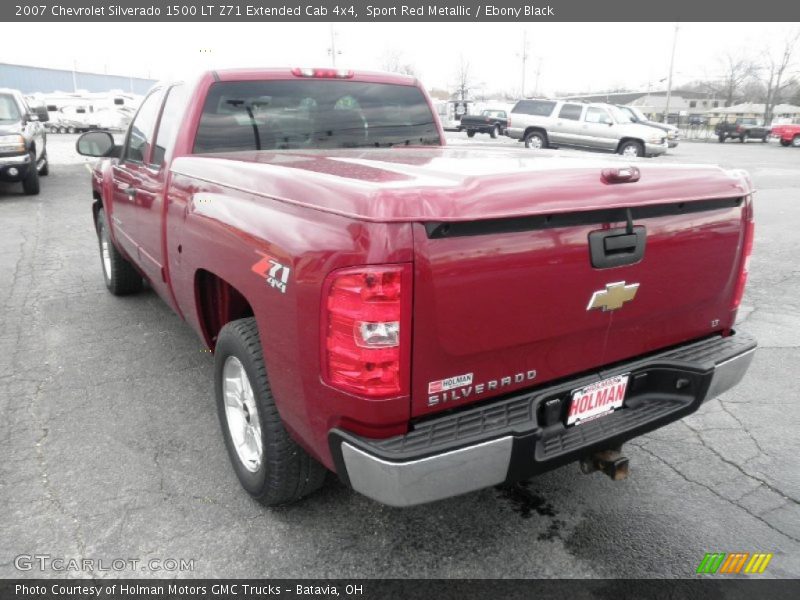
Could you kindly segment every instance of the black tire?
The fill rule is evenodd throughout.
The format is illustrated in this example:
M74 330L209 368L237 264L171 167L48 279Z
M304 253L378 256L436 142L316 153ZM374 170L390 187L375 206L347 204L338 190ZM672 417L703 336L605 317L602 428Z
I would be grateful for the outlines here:
M784 147L786 147L790 146L792 142L788 140L780 139L780 145Z
M467 135L469 138L473 138L474 137L476 132L473 130L467 130Z
M328 471L291 438L283 425L277 409L267 376L259 335L255 319L251 317L230 322L223 327L219 335L215 350L215 393L219 417L227 450L232 464L241 484L248 493L265 506L277 506L292 503L320 488L324 483ZM233 444L226 411L223 390L223 372L228 357L236 357L243 368L252 389L260 425L262 456L258 468L252 471L245 466ZM248 413L248 422L252 413Z
M101 267L106 287L113 295L120 296L132 294L141 291L143 284L142 277L129 261L120 253L114 245L109 233L104 212L102 209L98 214L97 221L97 232L101 263ZM108 256L108 263L104 254L104 243Z
M546 134L542 132L538 131L532 131L526 135L524 139L525 147L531 149L542 149L547 148L548 144Z
M28 172L22 182L23 190L26 195L36 195L40 193L40 188L39 173L36 164L35 153L31 152L31 163L29 166Z
M791 143L792 147L800 147L800 135L795 135L792 140Z
M624 142L619 146L618 151L619 155L624 155L641 157L645 155L645 151L644 147L642 143L634 140L629 140Z
M49 176L49 161L47 156L46 149L43 154L43 164L39 171L39 176Z
M724 134L720 134L718 137L718 139L719 143L723 143L726 141L726 137Z
M499 133L499 128L496 124L491 130L489 133L492 139L496 139L498 137Z

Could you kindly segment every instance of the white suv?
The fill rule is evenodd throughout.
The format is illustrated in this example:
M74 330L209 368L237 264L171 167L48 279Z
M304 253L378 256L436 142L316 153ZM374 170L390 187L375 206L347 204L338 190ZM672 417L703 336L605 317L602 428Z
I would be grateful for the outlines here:
M597 103L584 103L539 99L519 101L512 110L506 132L508 136L525 143L526 148L538 149L550 146L567 146L615 152L627 156L655 156L665 153L668 148L666 134L663 130L633 122L628 115L613 105Z

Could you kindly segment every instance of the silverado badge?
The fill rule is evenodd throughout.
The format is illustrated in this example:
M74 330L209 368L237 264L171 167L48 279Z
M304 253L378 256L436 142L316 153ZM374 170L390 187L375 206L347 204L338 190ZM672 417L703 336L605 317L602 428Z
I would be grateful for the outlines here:
M623 304L634 299L637 293L639 286L638 282L626 285L625 281L606 284L605 289L596 291L592 295L586 310L600 309L604 312L611 311L621 308Z

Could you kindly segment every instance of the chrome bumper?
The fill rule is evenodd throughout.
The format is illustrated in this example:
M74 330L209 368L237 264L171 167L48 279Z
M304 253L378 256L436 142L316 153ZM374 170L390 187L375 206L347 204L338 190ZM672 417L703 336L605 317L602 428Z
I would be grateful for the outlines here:
M474 491L551 469L573 461L591 450L611 443L618 444L694 412L704 402L728 390L740 382L750 365L755 353L755 340L740 334L738 344L727 344L726 355L708 356L709 343L703 342L688 345L682 355L678 349L618 367L614 370L623 372L649 365L670 365L704 371L697 377L705 383L698 387L696 395L682 405L663 399L661 414L655 415L652 403L648 409L652 417L637 415L637 409L621 410L598 421L580 426L580 436L591 441L575 445L574 438L575 427L565 429L561 439L554 441L541 432L553 430L552 423L544 431L536 418L538 402L554 396L549 387L509 402L528 401L532 423L507 423L505 431L500 429L482 434L492 439L448 449L419 448L420 458L394 460L378 455L387 445L375 444L371 449L368 441L334 430L331 437L331 446L340 476L361 494L387 505L401 507L422 504ZM453 416L446 416L430 429L455 430L459 427ZM475 414L493 409L491 405L484 408L468 409L463 412L473 423ZM560 394L582 379L561 386ZM458 435L454 435L453 445L460 443ZM520 470L520 464L527 462L531 465ZM605 377L611 371L599 373ZM497 410L492 417L497 420ZM394 448L406 446L394 444Z

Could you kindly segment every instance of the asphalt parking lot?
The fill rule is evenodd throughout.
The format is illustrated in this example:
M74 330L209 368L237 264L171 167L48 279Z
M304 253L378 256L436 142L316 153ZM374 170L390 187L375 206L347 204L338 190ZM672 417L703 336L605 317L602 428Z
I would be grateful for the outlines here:
M760 348L745 381L721 398L707 403L699 413L628 444L632 477L618 484L600 475L584 476L574 464L512 488L491 489L421 507L397 509L381 506L331 480L322 492L288 509L265 509L242 492L227 459L212 396L212 359L197 336L151 292L124 298L113 297L104 289L91 217L88 173L72 149L76 135L50 136L51 175L43 180L41 196L24 197L19 186L0 185L0 293L3 303L0 356L0 577L62 576L59 571L17 570L14 557L41 553L56 558L194 559L193 571L158 571L146 567L94 576L269 577L691 577L705 552L774 552L766 577L800 577L800 402L796 399L800 364L800 151L768 143L686 143L655 161L716 163L749 170L759 190L756 199L757 229L751 276L739 325L759 338ZM469 144L514 146L516 142L479 135ZM465 134L451 134L454 143L468 144Z

